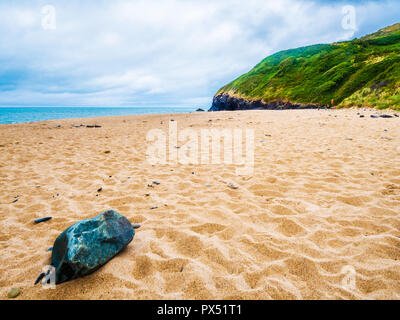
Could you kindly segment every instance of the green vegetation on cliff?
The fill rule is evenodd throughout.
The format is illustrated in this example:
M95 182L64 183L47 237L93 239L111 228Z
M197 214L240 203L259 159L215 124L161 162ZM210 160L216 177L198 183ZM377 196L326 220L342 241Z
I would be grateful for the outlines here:
M332 98L338 107L370 107L400 109L400 23L381 30L373 34L352 41L311 46L279 52L266 58L247 73L220 89L217 94L227 93L250 101L261 100L265 102L284 101L306 104L330 105Z

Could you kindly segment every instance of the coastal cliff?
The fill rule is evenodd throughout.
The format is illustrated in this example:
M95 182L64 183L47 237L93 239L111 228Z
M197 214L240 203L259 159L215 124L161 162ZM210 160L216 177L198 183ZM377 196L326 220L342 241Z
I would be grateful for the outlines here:
M248 101L242 98L233 97L226 93L216 95L213 99L212 107L208 111L223 111L246 110L277 110L300 109L314 109L324 107L316 104L301 104L281 101L277 101L266 103L260 100Z
M380 30L373 34L355 40L328 44L321 44L282 51L267 57L258 64L251 70L223 87L215 94L210 111L231 110L266 109L307 109L327 106L344 107L371 107L381 109L392 108L400 111L400 23Z

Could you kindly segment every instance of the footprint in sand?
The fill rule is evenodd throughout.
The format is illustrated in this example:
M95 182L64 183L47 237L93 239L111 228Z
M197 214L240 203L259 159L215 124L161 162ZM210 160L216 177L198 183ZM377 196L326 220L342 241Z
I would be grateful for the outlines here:
M348 197L344 196L340 196L336 198L338 199L337 200L346 204L359 207L366 203L367 203L372 200L368 197L362 196L352 196Z
M301 233L304 233L305 230L300 225L293 221L288 219L286 219L282 221L278 228L279 232L288 237L290 237L298 235Z

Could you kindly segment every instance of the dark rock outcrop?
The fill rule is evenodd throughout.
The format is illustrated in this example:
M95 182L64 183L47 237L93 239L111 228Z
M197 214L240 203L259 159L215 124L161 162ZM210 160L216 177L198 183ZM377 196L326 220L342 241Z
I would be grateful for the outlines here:
M328 108L328 107L315 104L300 104L280 101L265 103L262 100L248 101L242 98L233 97L225 93L214 96L212 107L208 111L224 111L247 110L274 110L297 109L311 109Z
M51 265L55 267L56 284L71 280L92 273L110 260L132 241L135 233L134 228L139 225L132 225L127 218L116 211L112 210L108 210L93 218L80 221L71 226L67 229L55 240L52 253Z

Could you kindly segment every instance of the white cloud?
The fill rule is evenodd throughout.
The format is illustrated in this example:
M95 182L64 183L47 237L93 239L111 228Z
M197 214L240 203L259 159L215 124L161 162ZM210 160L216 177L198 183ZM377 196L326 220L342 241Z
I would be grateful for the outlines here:
M207 104L220 87L251 68L266 56L279 50L317 43L330 42L348 39L348 31L341 28L343 4L320 1L294 0L218 0L139 0L135 1L121 0L110 1L100 0L79 1L75 0L60 0L54 3L56 11L56 30L42 30L41 25L41 1L2 1L0 5L0 58L3 62L0 66L0 105L106 105L110 106ZM356 4L360 33L369 32L394 22L399 15L400 6L397 1L381 1L379 6L371 2Z

